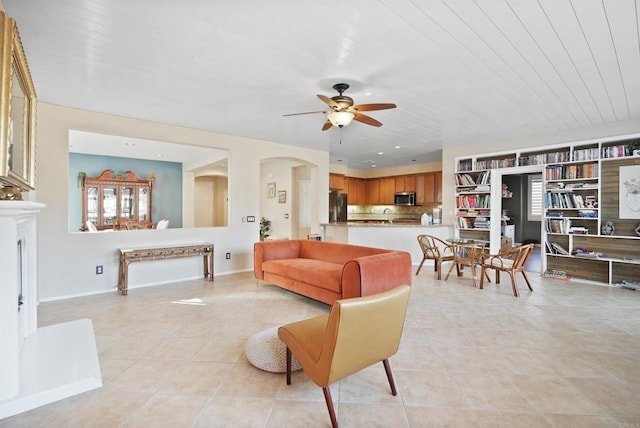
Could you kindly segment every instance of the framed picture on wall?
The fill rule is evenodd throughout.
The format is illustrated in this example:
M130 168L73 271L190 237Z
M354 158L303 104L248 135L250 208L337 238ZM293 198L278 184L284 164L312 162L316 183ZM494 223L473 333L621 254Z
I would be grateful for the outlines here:
M640 165L634 165L632 166L623 166L619 168L619 219L640 219Z
M286 191L282 190L283 191L278 191L278 203L286 203Z
M270 198L275 198L276 196L276 183L274 182L272 182L267 184L267 197Z

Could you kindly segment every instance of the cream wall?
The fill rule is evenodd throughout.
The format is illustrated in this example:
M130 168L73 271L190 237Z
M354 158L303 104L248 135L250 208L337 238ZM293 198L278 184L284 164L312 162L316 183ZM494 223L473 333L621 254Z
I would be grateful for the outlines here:
M36 189L26 196L29 200L42 202L47 205L38 218L38 266L39 300L46 300L115 290L118 274L118 248L208 241L215 244L215 275L253 269L252 249L259 234L259 222L251 223L242 222L242 217L251 216L260 217L261 160L278 157L294 158L318 165L318 188L328 189L329 153L199 130L161 124L39 103L37 120ZM185 144L198 145L229 150L229 227L192 228L101 233L68 233L67 226L68 133L70 129ZM152 263L134 263L130 265L130 287L200 277L202 273L202 261L196 257ZM319 223L328 221L328 199L325 193L319 193L316 207ZM104 265L104 275L95 275L95 265ZM225 252L231 252L231 260L225 260Z

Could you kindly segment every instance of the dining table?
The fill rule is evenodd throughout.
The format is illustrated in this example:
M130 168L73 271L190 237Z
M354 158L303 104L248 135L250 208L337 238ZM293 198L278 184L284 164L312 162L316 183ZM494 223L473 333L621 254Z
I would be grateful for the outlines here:
M462 276L464 271L464 266L469 266L471 270L473 285L476 286L476 267L482 263L482 257L486 254L485 249L488 249L489 241L485 240L461 238L452 238L445 240L453 247L454 259L444 281L448 280L450 274L454 267L457 268L458 276Z

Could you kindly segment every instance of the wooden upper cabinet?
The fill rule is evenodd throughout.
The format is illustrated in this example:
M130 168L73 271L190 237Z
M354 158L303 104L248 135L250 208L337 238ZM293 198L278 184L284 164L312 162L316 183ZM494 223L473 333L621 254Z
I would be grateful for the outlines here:
M435 177L435 192L436 198L435 198L437 203L442 203L442 171L438 171L434 173Z
M366 205L375 205L380 204L380 180L376 178L371 179L366 179Z
M436 172L430 172L416 175L416 204L420 205L441 202L442 200L442 174L441 170Z
M412 174L413 175L407 175L395 176L395 193L410 192L416 192L416 176Z
M352 177L346 177L346 183L345 185L347 189L348 199L348 205L363 205L367 203L366 198L366 180L364 179Z
M379 179L380 183L379 192L379 204L386 205L394 205L395 183L395 177L383 177Z
M329 173L329 189L334 190L345 190L345 176L340 174Z

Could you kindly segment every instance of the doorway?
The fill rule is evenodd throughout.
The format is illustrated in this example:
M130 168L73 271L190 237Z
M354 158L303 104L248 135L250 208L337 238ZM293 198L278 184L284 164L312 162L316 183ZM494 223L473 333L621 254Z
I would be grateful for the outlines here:
M541 273L543 269L542 262L542 234L544 207L544 187L543 176L544 166L535 166L519 167L517 173L501 174L502 194L500 206L501 220L501 236L512 236L514 246L523 244L534 243L535 247L527 262L525 270L529 272L536 272Z

